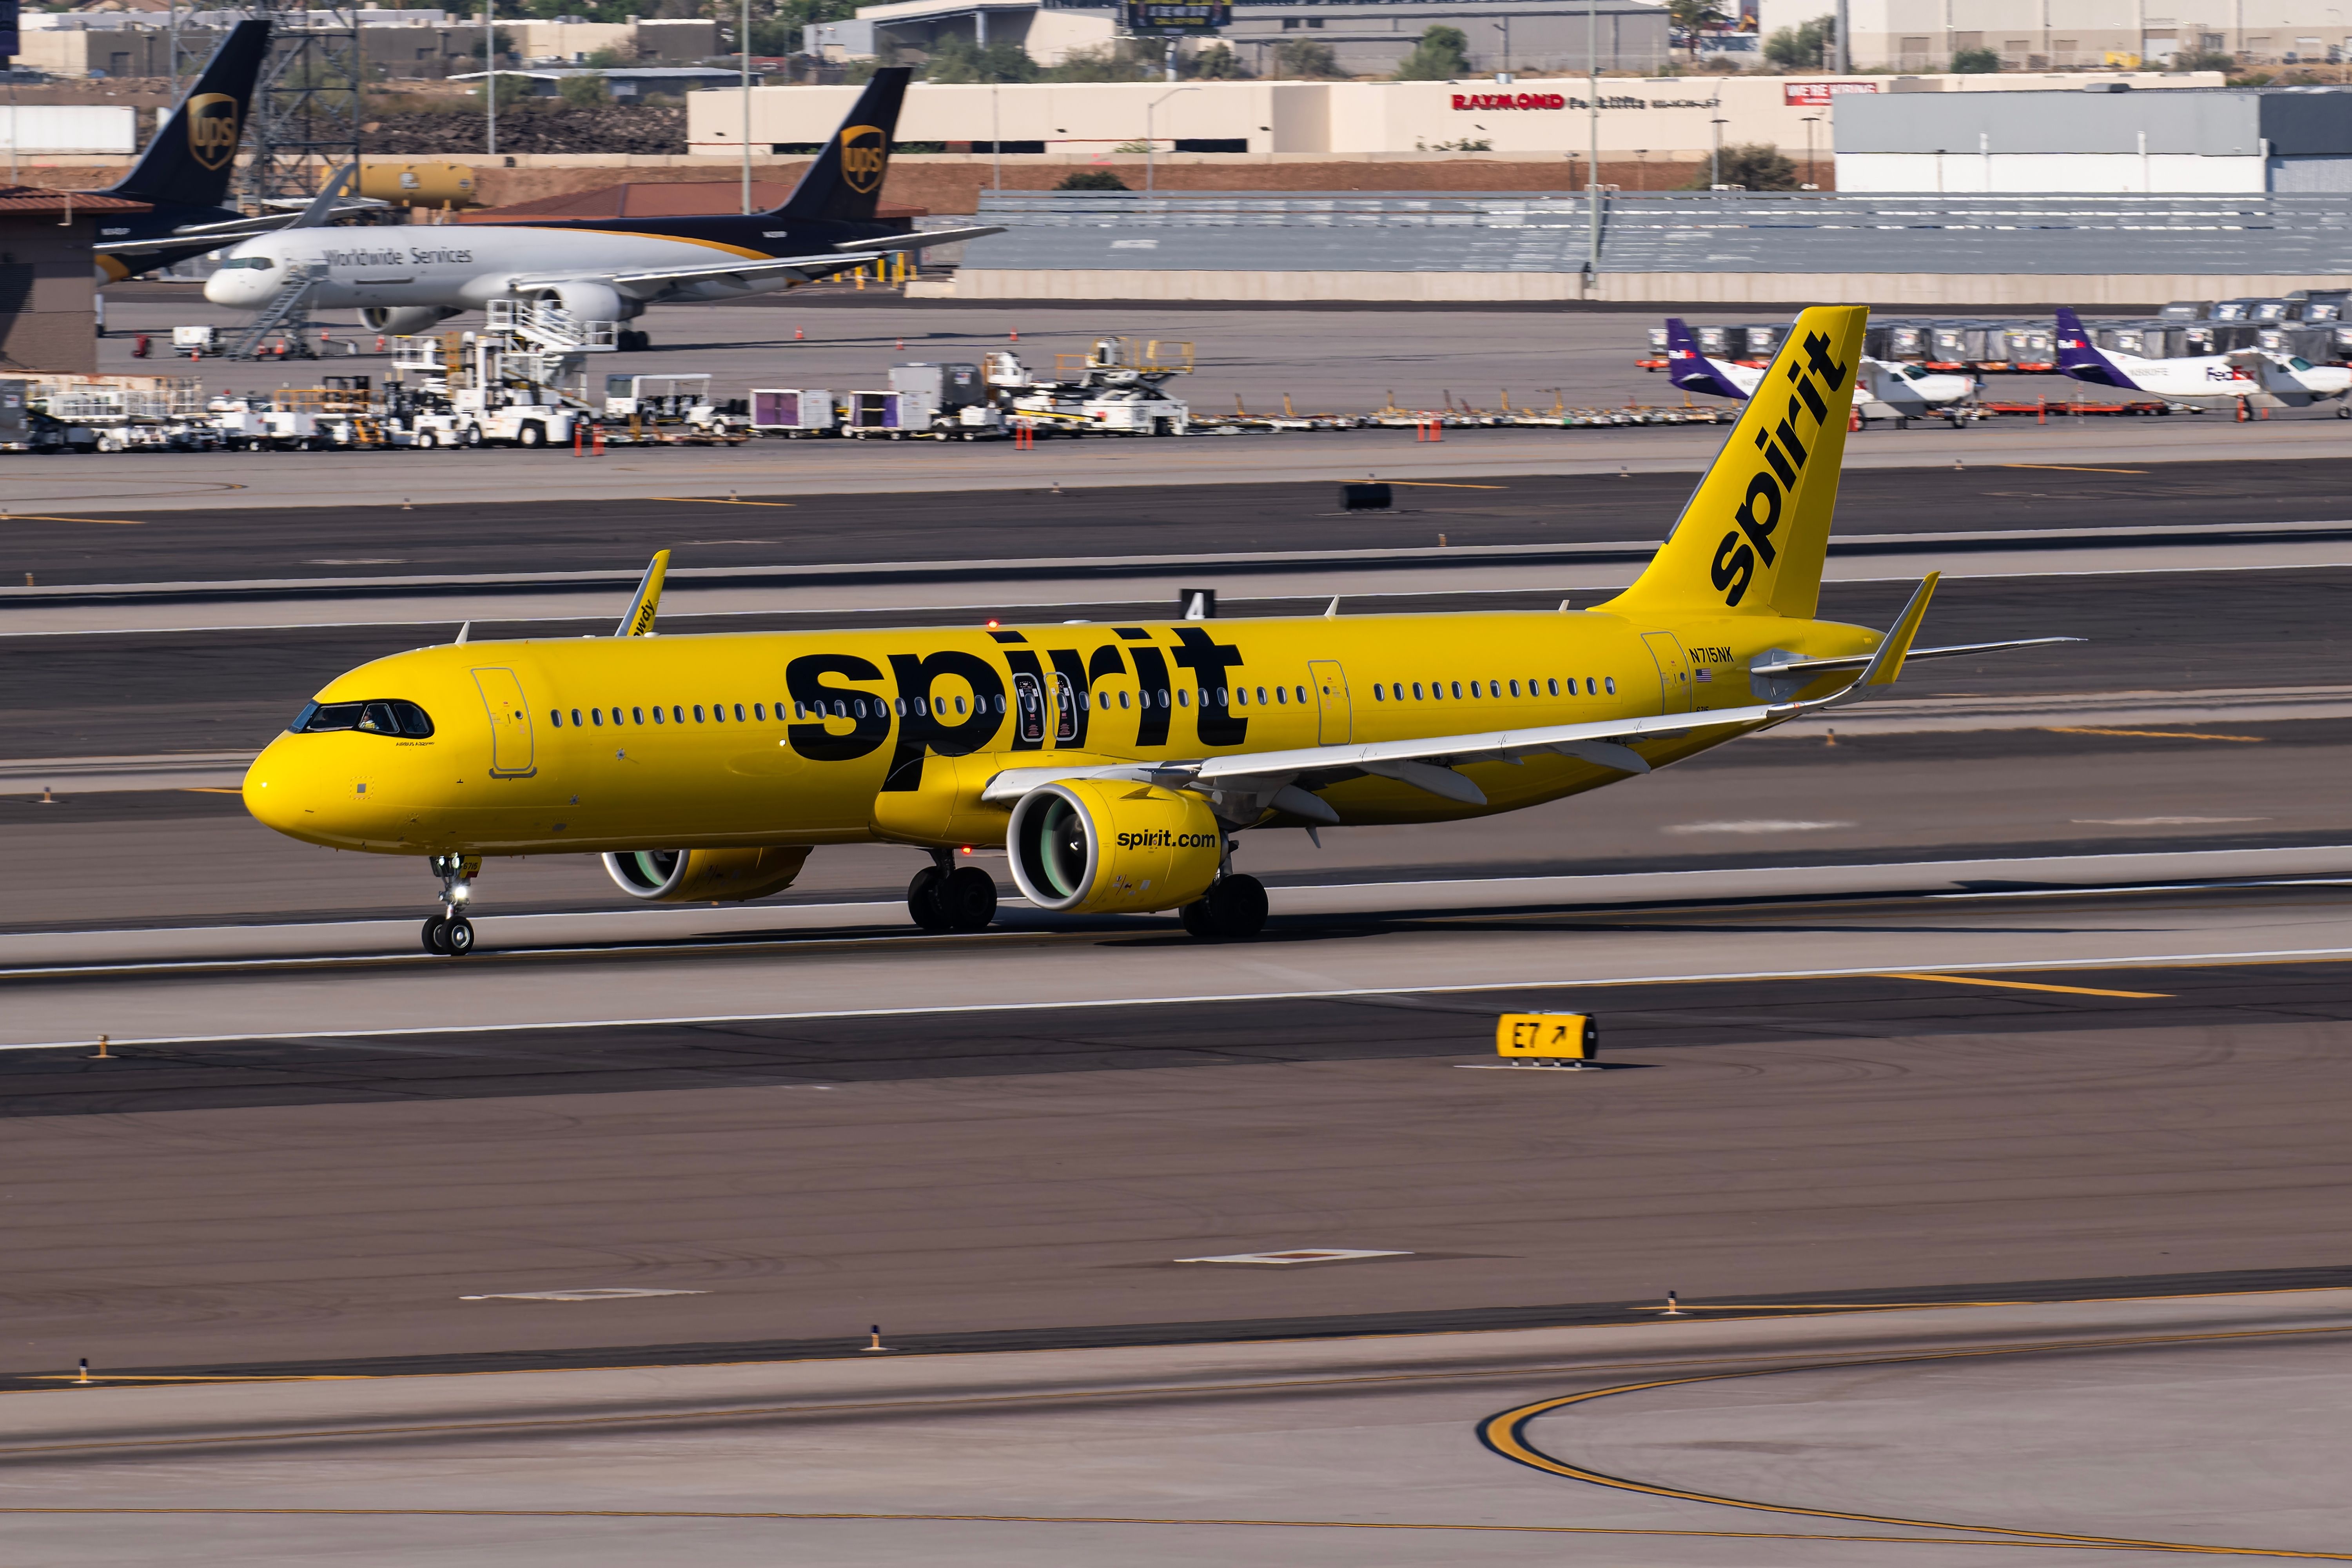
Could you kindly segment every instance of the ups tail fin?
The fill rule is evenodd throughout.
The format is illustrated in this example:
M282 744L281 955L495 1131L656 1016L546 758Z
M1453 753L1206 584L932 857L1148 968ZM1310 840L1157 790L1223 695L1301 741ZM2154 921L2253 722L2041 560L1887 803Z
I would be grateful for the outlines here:
M1696 489L1669 537L1634 584L1602 610L1701 610L1808 618L1815 615L1868 310L1860 307L1816 307L1802 311L1716 459Z
M877 69L853 108L783 204L772 216L784 220L874 222L901 103L912 68L890 67Z
M269 51L272 24L266 19L236 23L216 49L191 89L129 174L108 194L168 206L216 207L223 205L235 168L236 158L258 79Z

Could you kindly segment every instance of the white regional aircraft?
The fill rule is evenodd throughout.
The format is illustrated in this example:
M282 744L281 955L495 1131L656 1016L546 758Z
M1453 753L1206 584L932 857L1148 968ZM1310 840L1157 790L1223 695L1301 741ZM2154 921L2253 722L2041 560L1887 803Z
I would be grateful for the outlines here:
M2352 385L2352 367L2315 365L2303 358L2259 349L2242 350L2221 355L2152 360L2097 348L2073 310L2062 307L2056 310L2059 372L2076 380L2205 407L2230 407L2242 401L2255 407L2300 407L2336 399L2338 418L2352 418L2352 405L2344 401Z
M260 310L291 280L316 278L311 306L361 308L370 327L409 334L497 299L528 299L558 304L578 321L634 320L651 302L723 300L793 287L897 252L1002 232L992 226L909 234L875 216L908 68L881 68L784 204L771 213L635 219L562 219L425 229L299 227L238 244L205 287L208 301L233 308Z
M1975 385L1971 377L1928 372L1917 366L1877 361L1864 355L1859 359L1855 405L1864 418L1911 418L1940 414L1967 397ZM1669 379L1676 387L1744 401L1753 394L1764 376L1765 370L1712 359L1701 352L1695 335L1682 319L1667 318Z

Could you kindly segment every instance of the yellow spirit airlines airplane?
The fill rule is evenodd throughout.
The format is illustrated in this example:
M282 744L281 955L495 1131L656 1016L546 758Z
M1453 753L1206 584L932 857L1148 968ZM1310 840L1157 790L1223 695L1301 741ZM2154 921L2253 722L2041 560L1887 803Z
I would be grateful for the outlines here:
M789 887L813 848L889 841L930 856L909 887L909 911L925 930L975 930L994 918L997 887L959 847L1004 846L1018 890L1039 909L1085 914L1176 911L1197 937L1254 937L1267 916L1264 887L1232 865L1244 830L1434 822L1510 811L1618 783L1895 681L1906 660L2073 639L1914 648L1937 577L1925 579L1888 633L1815 618L1866 311L1806 310L1661 550L1630 589L1586 612L1459 614L652 637L667 552L656 557L614 637L451 644L373 661L331 681L250 767L243 799L260 822L314 845L427 858L442 883L442 907L423 930L427 951L461 955L476 940L466 911L484 857L599 852L626 894L654 902L755 899Z

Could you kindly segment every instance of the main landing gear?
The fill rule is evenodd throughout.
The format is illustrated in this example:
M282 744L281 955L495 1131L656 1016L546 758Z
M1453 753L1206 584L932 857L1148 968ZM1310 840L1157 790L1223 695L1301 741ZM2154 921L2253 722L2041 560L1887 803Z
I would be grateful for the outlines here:
M480 872L480 857L434 856L428 864L442 884L442 911L426 919L421 931L422 946L428 954L464 957L475 948L475 930L463 911L470 900L470 880Z
M992 921L998 900L997 889L991 876L977 865L956 866L950 852L934 851L934 864L919 871L910 882L908 900L910 915L919 928L930 932L970 931L982 930Z
M1179 912L1185 931L1195 937L1208 940L1249 941L1260 935L1268 916L1268 899L1263 884L1256 878L1229 871L1213 882L1202 899L1181 907Z

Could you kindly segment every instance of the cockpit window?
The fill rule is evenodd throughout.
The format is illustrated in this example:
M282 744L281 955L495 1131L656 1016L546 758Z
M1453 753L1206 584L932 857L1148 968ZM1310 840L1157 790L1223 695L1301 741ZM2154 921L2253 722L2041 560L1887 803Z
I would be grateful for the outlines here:
M404 700L388 700L307 705L289 727L290 732L319 732L353 730L374 733L412 738L426 738L435 732L431 720L420 706Z
M247 268L266 270L273 268L275 264L270 258L260 256L249 256L242 258L234 258L222 262L219 269L231 269Z

